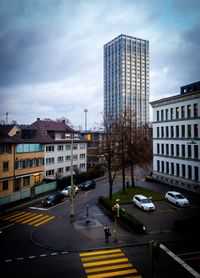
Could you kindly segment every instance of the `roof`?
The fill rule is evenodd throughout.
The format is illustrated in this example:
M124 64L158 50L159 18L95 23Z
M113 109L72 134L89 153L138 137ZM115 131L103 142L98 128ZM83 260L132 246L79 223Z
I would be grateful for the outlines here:
M0 144L17 144L18 142L18 141L9 136L9 135L0 129Z

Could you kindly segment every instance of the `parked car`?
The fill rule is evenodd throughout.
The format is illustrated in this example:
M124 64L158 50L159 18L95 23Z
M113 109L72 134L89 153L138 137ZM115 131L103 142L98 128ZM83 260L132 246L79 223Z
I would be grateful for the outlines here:
M166 200L178 206L189 206L189 202L187 198L180 193L175 191L168 191L165 195L165 200Z
M62 193L66 196L70 196L71 192L71 186L67 186L66 188L62 190ZM79 188L78 187L74 185L74 192L76 195L79 191Z
M81 184L81 189L84 190L89 190L96 187L96 182L93 180L88 180L84 182Z
M49 195L42 201L42 205L45 207L46 206L52 206L62 202L65 198L64 194L63 194L60 192L56 192L54 193L53 193Z
M153 211L155 210L155 206L151 200L147 197L143 195L137 194L139 195L135 195L133 198L133 203L140 208L145 211Z

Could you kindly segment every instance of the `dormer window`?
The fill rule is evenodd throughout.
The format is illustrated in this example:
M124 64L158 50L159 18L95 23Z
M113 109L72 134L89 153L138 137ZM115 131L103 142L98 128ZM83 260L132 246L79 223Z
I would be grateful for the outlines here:
M55 133L55 139L62 139L62 133Z

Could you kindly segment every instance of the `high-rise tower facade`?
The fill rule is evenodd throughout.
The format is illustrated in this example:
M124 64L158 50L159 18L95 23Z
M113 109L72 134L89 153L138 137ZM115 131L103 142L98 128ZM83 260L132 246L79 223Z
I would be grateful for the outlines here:
M104 45L104 118L106 122L117 121L126 113L131 113L132 120L137 122L138 125L149 122L149 42L145 40L125 35L121 35Z

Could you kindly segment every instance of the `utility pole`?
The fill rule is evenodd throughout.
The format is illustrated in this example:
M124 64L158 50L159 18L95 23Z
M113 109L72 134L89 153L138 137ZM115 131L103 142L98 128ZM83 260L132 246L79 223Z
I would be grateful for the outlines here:
M6 112L6 125L8 125L8 114L10 113Z

